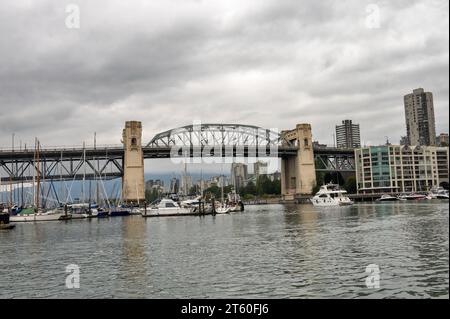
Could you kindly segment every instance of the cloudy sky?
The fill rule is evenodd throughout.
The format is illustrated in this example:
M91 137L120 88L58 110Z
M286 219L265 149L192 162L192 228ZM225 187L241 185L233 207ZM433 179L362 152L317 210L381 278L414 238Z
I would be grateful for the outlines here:
M334 126L347 117L360 124L363 143L372 144L384 142L386 135L395 143L405 133L403 95L420 86L434 93L437 132L448 132L449 94L449 32L448 0L347 1L213 0L146 0L138 1L106 0L86 1L2 0L0 14L0 147L9 146L14 132L16 143L31 143L37 135L44 145L70 145L92 140L95 131L99 144L120 144L121 130L126 120L142 120L144 128L144 140L148 141L158 132L188 124L194 121L251 124L269 128L290 129L298 123L312 123L314 139L331 145ZM80 28L70 28L74 10L65 11L69 4L76 4L80 11ZM379 24L377 29L375 12L371 3L379 7Z

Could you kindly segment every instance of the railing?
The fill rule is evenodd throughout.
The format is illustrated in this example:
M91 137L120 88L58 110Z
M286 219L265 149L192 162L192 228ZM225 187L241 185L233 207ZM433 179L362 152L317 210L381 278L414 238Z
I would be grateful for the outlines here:
M65 151L82 150L84 145L74 145L67 146L69 145L50 146L40 145L40 151ZM90 150L115 149L119 148L123 148L123 144L109 144L95 145L86 145L85 144L83 149ZM16 148L12 149L11 147L0 147L0 152L17 153L25 153L30 151L34 152L34 145L33 147L21 148Z

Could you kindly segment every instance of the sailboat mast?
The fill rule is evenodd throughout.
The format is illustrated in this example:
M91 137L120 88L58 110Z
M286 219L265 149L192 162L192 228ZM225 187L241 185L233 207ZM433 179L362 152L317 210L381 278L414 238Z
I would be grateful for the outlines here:
M36 210L39 210L40 202L40 152L40 143L38 139L37 142L36 156L37 170L37 177L36 194L37 192L36 199Z
M82 201L84 204L85 200L85 186L86 168L86 157L85 142L83 142L83 173L82 190Z
M37 203L36 202L36 143L36 137L35 139L34 153L33 164L33 204Z

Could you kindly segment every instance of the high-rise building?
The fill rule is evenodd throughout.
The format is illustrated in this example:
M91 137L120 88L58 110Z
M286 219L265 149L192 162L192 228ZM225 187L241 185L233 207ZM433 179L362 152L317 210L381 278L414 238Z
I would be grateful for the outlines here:
M408 144L411 145L428 145L432 146L436 144L436 140L435 119L433 101L433 96L431 92L424 92L423 88L413 89L413 92L404 96L404 103Z
M189 195L189 193L193 185L192 180L192 176L190 175L182 175L181 178L181 190L184 196L185 195Z
M408 137L406 136L401 136L400 141L400 145L407 145L409 144L408 139Z
M179 179L178 179L174 177L174 178L171 179L169 192L172 193L178 194L179 190Z
M336 125L336 140L338 148L357 148L361 147L360 128L359 124L353 124L351 120L344 120L341 125Z
M248 175L247 170L248 172L247 165L246 165L242 163L232 163L231 170L231 180L232 184L235 188L237 190L245 186L248 178Z
M258 161L254 163L254 176L257 182L260 176L261 175L266 175L268 170L268 163L266 162Z

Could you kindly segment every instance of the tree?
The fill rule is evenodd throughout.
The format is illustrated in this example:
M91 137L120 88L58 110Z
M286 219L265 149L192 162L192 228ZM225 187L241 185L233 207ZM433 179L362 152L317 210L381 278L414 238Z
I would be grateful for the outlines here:
M357 186L356 179L354 176L349 176L345 182L344 187L347 192L351 194L355 194L357 191Z
M158 190L155 188L151 188L153 189L147 189L145 192L145 196L147 203L151 203L158 199L160 194Z
M199 194L200 192L201 191L199 186L197 185L195 185L191 187L189 191L189 195L191 196Z
M251 181L249 181L243 191L244 195L250 194L251 195L256 195L256 188L255 184Z

